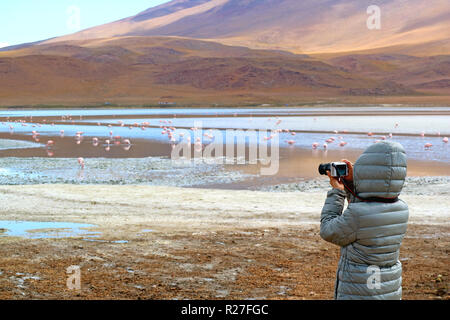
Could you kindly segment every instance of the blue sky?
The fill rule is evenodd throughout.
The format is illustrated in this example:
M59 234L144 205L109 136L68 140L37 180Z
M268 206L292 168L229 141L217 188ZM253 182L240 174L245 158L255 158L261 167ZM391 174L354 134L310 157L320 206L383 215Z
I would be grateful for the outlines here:
M151 7L167 2L169 0L54 0L0 0L0 47L7 45L12 45L36 41L72 33L77 31L78 26L83 29L128 17ZM79 11L79 19L77 19L78 13Z

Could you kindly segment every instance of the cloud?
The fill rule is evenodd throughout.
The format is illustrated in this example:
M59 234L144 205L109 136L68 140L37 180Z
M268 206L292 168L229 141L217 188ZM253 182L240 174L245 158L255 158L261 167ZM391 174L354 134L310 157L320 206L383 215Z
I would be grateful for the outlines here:
M5 42L0 42L0 48L6 47L10 46L9 43Z

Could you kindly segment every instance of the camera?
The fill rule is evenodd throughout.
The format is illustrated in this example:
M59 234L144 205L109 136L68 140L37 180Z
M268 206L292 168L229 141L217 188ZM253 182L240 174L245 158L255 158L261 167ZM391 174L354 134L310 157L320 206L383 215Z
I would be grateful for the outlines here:
M335 178L343 177L347 176L349 173L347 164L344 162L331 162L333 163L320 164L319 167L319 173L322 175L327 175L327 171L330 171L332 177L337 177Z

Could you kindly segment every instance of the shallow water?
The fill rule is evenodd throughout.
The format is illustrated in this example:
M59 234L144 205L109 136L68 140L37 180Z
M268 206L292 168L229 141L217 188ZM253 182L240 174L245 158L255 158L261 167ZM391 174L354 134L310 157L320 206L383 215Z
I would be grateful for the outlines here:
M214 186L238 184L245 180L245 185L270 184L317 176L317 163L344 158L356 159L359 153L377 140L390 139L387 135L393 133L392 140L399 142L405 147L410 161L410 172L416 174L450 175L450 145L442 141L443 136L450 135L450 107L421 108L417 107L386 105L357 107L345 106L336 107L260 108L183 109L179 108L141 109L18 110L0 110L0 183L7 184L40 183L96 183L119 184L149 184L183 186ZM280 168L278 173L271 177L262 177L257 174L261 166L243 165L206 165L199 163L181 168L175 166L170 162L171 145L191 137L191 141L201 140L203 147L215 141L225 140L225 129L240 129L237 136L244 136L247 129L268 131L257 132L259 144L275 130L290 131L273 134L273 140L278 139L280 144ZM169 140L164 127L176 127L173 142ZM85 158L86 167L81 170L76 160L79 156ZM335 137L335 142L327 144L327 150L322 146L329 137ZM77 145L75 138L76 132L83 132L81 140ZM48 140L55 141L51 147L44 147ZM93 145L94 136L100 140L97 146ZM204 130L190 131L192 127L206 128ZM311 148L312 143L318 143L317 151ZM113 144L114 136L119 136L117 145ZM348 143L344 147L338 146L341 141ZM423 147L427 143L433 144L431 148ZM125 139L129 139L132 144L124 144ZM204 132L215 137L204 137ZM370 138L366 132L374 132Z
M0 220L0 230L4 231L0 233L0 236L21 237L32 239L60 238L75 237L94 237L100 234L85 229L96 227L94 225L86 224L63 222L45 222L23 221L16 221Z

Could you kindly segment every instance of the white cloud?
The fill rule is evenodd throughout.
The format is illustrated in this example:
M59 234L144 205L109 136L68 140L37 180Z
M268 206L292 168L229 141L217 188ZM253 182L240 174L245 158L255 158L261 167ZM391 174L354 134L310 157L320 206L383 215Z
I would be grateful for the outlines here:
M7 47L9 46L9 43L5 42L0 42L0 48Z

